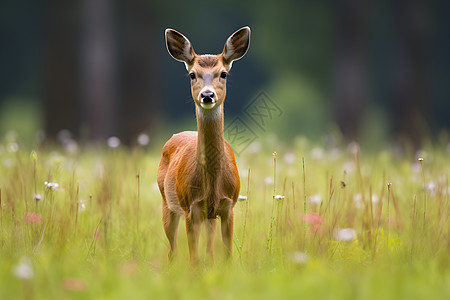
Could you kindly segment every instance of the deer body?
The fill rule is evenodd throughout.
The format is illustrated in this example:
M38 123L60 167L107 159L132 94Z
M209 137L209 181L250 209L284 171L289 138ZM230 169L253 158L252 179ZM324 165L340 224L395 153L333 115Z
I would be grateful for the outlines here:
M213 244L217 223L217 216L221 219L222 240L230 256L232 252L233 224L233 208L239 195L240 181L233 151L229 144L225 141L223 131L224 126L223 105L226 94L226 78L233 61L241 58L247 51L249 44L250 31L249 27L244 27L229 37L221 54L215 55L196 55L189 40L177 31L170 29L166 30L166 42L169 53L177 60L184 62L191 78L191 90L196 109L197 127L198 131L187 131L176 134L164 144L162 157L158 171L157 180L162 197L163 221L164 229L170 245L169 254L169 260L176 249L176 238L179 220L182 215L185 219L189 250L191 262L195 263L198 259L197 248L200 225L206 220L207 234L207 251L213 259Z

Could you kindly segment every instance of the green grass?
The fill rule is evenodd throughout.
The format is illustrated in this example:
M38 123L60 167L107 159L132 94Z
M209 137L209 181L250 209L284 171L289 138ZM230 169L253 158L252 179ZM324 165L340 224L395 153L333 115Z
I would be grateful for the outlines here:
M69 153L61 147L35 149L35 155L6 141L0 147L0 299L87 299L180 299L193 297L223 299L450 299L450 275L449 176L450 154L439 148L430 148L417 154L384 151L374 154L358 153L355 147L336 149L316 148L300 138L290 147L262 145L261 149L251 146L237 159L241 177L241 195L248 195L248 201L239 201L235 207L235 245L232 261L224 262L219 229L216 239L216 260L214 266L208 263L205 251L201 251L201 262L198 268L189 267L186 235L181 221L178 235L179 251L172 265L167 262L168 243L163 231L161 216L161 198L155 183L161 150L90 148L82 149L77 153ZM337 240L336 231L344 228L353 228L357 235L350 241ZM317 230L304 220L305 212L309 217L313 212L324 219ZM53 190L45 185L45 181L58 183L59 187ZM29 220L31 213L40 214L35 224ZM205 239L202 235L199 250L205 249ZM33 194L40 194L42 198L39 202L34 201ZM286 198L273 200L274 192ZM278 153L274 170L273 150ZM311 198L323 200L317 204L310 202ZM422 164L416 159L424 157Z

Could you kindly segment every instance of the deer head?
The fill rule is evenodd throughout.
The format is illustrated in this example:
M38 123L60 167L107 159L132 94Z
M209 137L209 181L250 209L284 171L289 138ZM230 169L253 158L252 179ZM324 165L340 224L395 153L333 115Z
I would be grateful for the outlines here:
M231 35L226 42L222 53L215 55L200 55L196 54L190 41L184 35L173 29L167 29L165 33L167 50L173 58L184 63L191 79L191 93L197 107L203 110L210 110L223 104L226 96L226 82L228 74L232 66L233 61L238 60L244 56L248 49L250 41L250 27L243 27Z

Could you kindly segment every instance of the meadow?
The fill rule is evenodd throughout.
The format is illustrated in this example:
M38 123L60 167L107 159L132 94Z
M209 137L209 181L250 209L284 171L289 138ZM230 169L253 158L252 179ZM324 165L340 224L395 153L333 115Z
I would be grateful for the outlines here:
M450 299L450 188L449 184L450 150L445 144L429 146L418 152L387 148L373 153L362 151L356 143L326 147L298 137L287 146L271 138L261 139L250 145L237 158L241 181L240 201L235 205L234 252L231 261L225 261L219 229L215 241L216 258L214 264L207 260L204 234L200 239L201 264L194 268L189 265L187 243L184 225L181 221L178 236L179 251L172 264L167 261L168 244L161 221L161 197L156 184L156 174L159 163L161 145L137 146L131 149L115 144L84 147L69 139L63 145L26 147L14 136L0 142L0 299L191 299L195 298L217 299Z

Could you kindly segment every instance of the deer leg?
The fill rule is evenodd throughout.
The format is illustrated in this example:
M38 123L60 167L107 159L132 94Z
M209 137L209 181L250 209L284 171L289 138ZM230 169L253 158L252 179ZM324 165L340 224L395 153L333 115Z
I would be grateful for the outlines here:
M233 221L234 217L233 212L233 202L230 198L225 198L220 200L220 206L219 211L220 209L221 226L222 238L224 245L226 249L226 254L227 258L231 257L232 252L233 234Z
M231 209L228 214L224 214L221 218L221 224L222 238L224 245L226 249L226 254L227 258L231 256L232 252L233 232L233 212Z
M200 208L197 203L193 203L190 208L190 212L185 214L186 225L186 229L188 241L189 252L190 256L190 261L192 265L196 265L198 262L198 244L199 234L201 222Z
M163 224L165 232L166 235L169 241L169 250L168 257L170 262L172 260L177 247L176 240L178 228L179 220L180 216L177 214L173 212L168 208L166 203L164 201L163 206Z
M208 219L206 223L207 233L207 252L209 255L212 263L214 260L214 242L215 234L217 226L217 219L215 218L213 219Z

